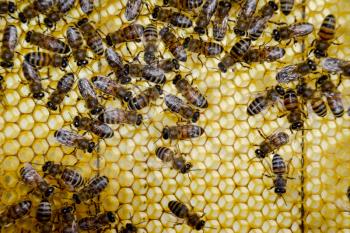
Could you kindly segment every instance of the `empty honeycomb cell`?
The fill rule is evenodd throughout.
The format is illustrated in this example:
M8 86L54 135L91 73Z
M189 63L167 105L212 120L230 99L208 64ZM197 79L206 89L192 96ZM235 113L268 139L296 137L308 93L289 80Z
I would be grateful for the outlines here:
M48 151L49 147L49 145L46 140L47 139L38 139L34 141L32 147L35 153L38 154L44 154Z
M108 177L111 178L113 178L119 175L120 171L120 170L119 166L115 163L110 163L106 164L106 165L103 170L103 174ZM94 160L95 162L98 160Z
M57 115L50 115L47 120L47 124L51 131L52 130L57 130L63 127L64 122L61 116Z
M132 184L134 180L134 177L132 173L128 171L120 171L119 175L118 176L118 181L121 187L130 187ZM158 185L153 185L156 186Z
M172 179L166 179L165 182L162 183L161 188L164 194L168 195L172 194L176 192L177 186L176 181Z
M237 186L247 186L250 179L249 175L246 171L240 170L235 173L233 178Z
M6 155L13 155L17 154L18 150L20 149L20 145L17 140L10 140L12 141L7 141L3 144L2 149L3 149L3 153Z
M119 202L124 203L131 203L132 199L134 195L132 191L132 189L128 188L121 188L118 193L118 198Z
M206 168L208 169L217 170L218 170L218 169L220 165L220 159L218 155L214 154L209 154L209 152L206 156L204 163ZM213 176L219 176L217 172L214 172Z
M16 91L12 90L8 90L8 92L7 90L5 96L3 100L7 105L12 106L17 106L20 100L20 96ZM7 109L7 107L3 107L6 109Z
M32 113L35 107L35 102L30 98L25 98L24 100L23 98L18 106L19 107L19 111L23 114L23 113L26 114Z
M32 149L33 148L27 147L21 147L17 154L18 158L22 163L29 162L34 158L34 153Z
M8 122L16 122L20 116L20 111L19 113L18 108L14 107L10 107L12 108L9 108L4 112L3 116L5 121Z
M236 220L233 226L234 233L235 232L249 232L250 227L247 221L245 220L238 220L237 222Z
M249 141L245 138L238 138L234 141L234 145L233 145L236 151L236 153L240 153L245 154L248 152L248 147L244 145L249 145Z
M36 124L33 128L33 133L36 138L41 138L39 139L46 138L49 132L49 129L46 124L40 123Z
M145 211L147 207L147 200L146 196L141 196L135 195L135 196L132 201L132 205L136 212L143 211Z
M31 130L33 128L34 124L34 120L32 116L30 115L21 115L18 121L19 125L22 130Z
M35 138L33 134L29 131L24 131L18 136L19 142L21 145L22 146L31 146Z
M228 178L226 179L221 179L221 180L218 187L219 187L221 193L224 194L232 194L235 187L235 185L232 179Z
M162 213L163 213L163 209L161 205L156 203L149 203L147 210L147 214L149 219L159 219Z
M1 176L0 180L1 184L4 188L9 189L13 188L17 185L18 181L18 179L15 173L7 173L6 175L2 176Z
M105 211L116 211L118 209L119 205L119 201L117 197L113 196L108 196L104 198L103 199L102 205Z
M6 205L10 205L14 204L18 197L16 192L15 192L11 190L5 190L2 192L1 199L2 203Z
M262 226L261 228L263 232L272 232L270 233L278 232L279 227L278 226L276 222L272 220L267 220L269 221L265 221Z
M100 171L99 170L103 171L105 167L106 163L103 157L95 157L97 158L92 158L89 163L91 168L96 171Z
M256 228L260 229L263 223L262 213L259 211L250 211L247 217L247 221L250 227L252 228ZM259 216L258 220L256 220L256 216Z

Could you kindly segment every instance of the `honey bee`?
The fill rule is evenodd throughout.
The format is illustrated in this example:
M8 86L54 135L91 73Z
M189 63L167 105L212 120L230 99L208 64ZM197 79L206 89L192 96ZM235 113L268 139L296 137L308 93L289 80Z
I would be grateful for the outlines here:
M56 164L51 161L47 161L42 167L42 171L43 171L45 175L49 175L53 177L58 178L68 187L71 189L69 190L74 190L78 189L84 184L84 180L80 173L67 167L60 164Z
M215 17L213 24L213 35L214 39L218 41L222 41L224 38L225 37L228 25L228 22L229 12L231 9L232 5L230 1L228 0L221 0L218 4L218 9L216 10Z
M159 6L155 6L155 8L153 10L152 15L153 19L161 21L165 23L168 23L176 27L183 28L188 28L192 27L192 22L190 18L183 14L175 11L170 8L168 9L163 8Z
M311 107L315 114L321 117L322 117L326 116L327 112L327 108L325 102L319 92L307 86L306 82L304 81L297 85L297 94L301 96L302 96L305 101L310 101Z
M335 36L336 24L336 20L334 15L330 14L325 17L325 18L322 23L320 29L318 33L318 39L317 39L312 42L312 46L314 46L314 48L310 51L314 53L317 58L328 56L327 55L327 51L331 44L335 44L334 43L330 41L333 40Z
M300 23L296 23L289 25L283 26L273 30L272 36L275 41L281 41L288 40L287 44L288 44L293 40L295 41L297 38L304 37L309 34L313 32L314 28L312 24L308 23L302 23L298 22Z
M41 99L45 96L44 91L39 74L37 69L26 62L24 61L22 64L22 69L23 75L29 83L29 87L34 99Z
M45 197L48 197L52 195L54 191L54 188L47 183L38 173L32 166L31 164L27 163L20 169L20 176L24 183L34 188L34 190L36 189L40 191Z
M113 109L108 109L98 116L98 120L105 123L110 124L126 124L139 125L141 124L143 119L142 115L134 111L129 111L121 109L115 108Z
M242 7L238 14L237 21L237 22L234 28L234 33L239 36L244 36L247 32L248 28L249 29L252 18L256 10L258 0L247 0Z
M102 39L98 32L87 18L82 18L84 19L79 20L77 24L78 29L79 29L83 36L88 46L95 54L100 56L101 55L104 53L104 48Z
M192 163L186 161L183 156L182 157L180 153L177 153L175 152L169 148L165 147L158 147L156 150L156 156L165 163L170 164L173 169L177 170L181 173L184 174L189 173L192 167L193 167Z
M51 219L52 213L52 209L51 204L47 199L43 199L39 204L36 213L36 220L41 223L46 223L50 221Z
M248 64L254 63L255 62L259 63L268 62L273 62L281 58L285 55L285 51L284 49L277 46L265 46L267 47L259 48L252 48L247 51L243 58L243 61Z
M280 98L284 96L285 92L284 88L279 85L274 86L276 87L269 88L264 92L258 96L248 105L247 110L248 115L252 116L260 113L269 107L274 105Z
M192 121L194 123L198 121L200 115L199 111L186 104L184 101L176 96L169 94L165 96L164 100L166 105L170 110L171 111L178 114L185 119L188 120Z
M49 12L49 10L55 6L56 4L56 0L36 0L32 3L31 3L24 8L23 11L18 14L18 16L21 22L24 23L25 23L32 19L36 17L41 13L45 14Z
M80 219L78 222L79 229L80 229L84 231L99 230L108 227L108 226L116 221L116 218L113 212L109 211L107 212L101 213L95 216L91 216Z
M290 14L294 6L294 0L280 0L280 8L282 13L287 16L288 15Z
M185 219L185 220L188 225L196 230L200 230L204 228L205 224L205 221L201 219L201 215L200 217L199 214L192 212L189 209L186 205L178 201L173 201L175 200L168 202L168 207L173 214L179 218Z
M4 212L0 214L0 228L5 227L11 224L15 223L15 221L24 217L29 214L32 206L32 202L29 200L25 200L23 201L19 201L21 202L9 206Z
M169 59L158 60L156 66L164 71L164 73L168 73L174 71L174 70L178 70L180 67L179 61L177 59L173 59L169 58Z
M75 0L58 0L56 7L55 7L46 14L46 18L44 19L44 23L48 28L52 28L55 24L63 18L67 12L71 10L74 6Z
M108 33L106 37L106 41L108 46L113 46L116 44L118 44L126 42L140 42L144 32L144 28L142 25L138 24L130 24L114 32L110 33Z
M270 153L277 150L284 145L286 145L289 141L289 137L287 133L281 132L274 133L268 136L265 136L259 129L259 133L264 139L264 141L260 143L259 148L255 150L256 157L262 159L264 158Z
M106 60L110 67L112 68L116 75L118 80L121 84L126 84L130 82L132 80L131 79L128 75L128 71L125 69L124 68L123 59L113 48L109 47L105 50L105 54Z
M76 116L74 119L73 124L77 129L86 131L91 132L99 137L104 139L106 138L110 138L114 136L114 132L113 129L108 126L108 125L97 120L92 119L87 117L82 117Z
M270 1L262 7L258 12L257 15L252 18L248 31L249 38L254 41L258 39L261 35L264 30L265 30L267 23L272 17L274 13L278 8L277 4L273 1Z
M201 6L203 2L203 0L163 0L163 5L166 6L174 7L180 10L191 10L197 8Z
M332 58L328 57L329 58L324 58L321 62L321 64L322 68L329 72L334 73L338 73L345 76L350 76L350 62L348 61L336 58Z
M9 1L4 0L0 1L0 15L9 14L7 13L13 14L17 9L16 4L14 2L10 1Z
M148 88L129 100L128 105L129 109L132 110L140 110L148 106L149 106L152 101L155 101L164 93L159 85L156 85L149 88Z
M93 88L93 87L89 80L85 78L80 78L78 82L78 87L79 91L86 103L86 106L89 110L90 108L90 113L93 115L95 115L101 112L104 108L99 102L98 98L94 89Z
M218 55L223 52L223 48L220 44L213 42L206 42L199 39L196 39L188 37L184 39L183 47L185 48L192 52L200 54L202 54L207 57L214 57Z
M0 65L5 68L9 68L13 67L13 61L14 57L15 49L18 43L18 35L16 26L12 25L7 25L4 31L2 42L1 51L1 60Z
M202 7L201 11L200 11L195 23L194 31L199 34L201 35L206 33L207 31L207 26L209 25L210 21L216 10L218 4L218 0L206 0Z
M163 139L168 140L166 139L175 140L182 140L199 137L205 132L203 128L199 126L191 124L186 124L184 125L170 126L165 126L162 131L162 135Z
M119 99L123 101L128 102L132 96L132 92L123 86L119 84L115 81L107 77L103 76L95 76L91 78L93 85L99 90L105 94L110 95Z
M301 106L296 92L295 91L290 89L291 90L286 91L285 95L284 96L284 106L287 112L287 118L290 124L291 124L290 128L292 131L295 130L299 130L303 129L304 123L303 117L305 117L305 113L301 110Z
M61 220L61 224L60 228L62 233L78 233L78 226L76 220L76 216L74 212L75 210L73 206L68 206L61 208L60 213Z
M74 147L90 153L94 150L95 146L96 146L94 142L82 136L71 131L69 131L64 129L60 129L55 132L54 136L57 141L63 145L70 147Z
M218 65L218 69L219 68L221 72L226 73L228 68L232 66L237 62L241 61L246 53L249 49L251 44L251 40L246 38L239 41L235 44L234 44L229 53L228 53L223 57Z
M87 55L87 50L84 48L83 43L83 38L81 34L77 28L71 26L67 28L66 35L69 46L72 48L72 51L75 61L76 62L78 66L84 66L88 64Z
M128 223L124 226L126 227L122 227L119 231L116 232L120 233L118 232L123 233L137 233L138 229L137 230L136 226L131 223Z
M134 20L140 13L142 9L142 0L128 0L126 5L126 9L124 15L127 20L130 21Z
M57 54L51 54L43 52L30 52L25 55L24 58L27 63L35 67L41 67L48 66L59 67L62 69L66 68L68 64L68 60L67 57L64 57Z
M160 34L161 38L163 41L165 45L165 47L169 49L169 50L176 59L183 62L186 62L187 58L187 55L185 50L183 46L179 41L177 37L176 37L174 33L172 33L168 27L165 27L161 29Z
M107 186L109 182L109 179L105 176L95 176L78 192L74 194L73 195L73 199L76 204L80 204L82 202L92 199L100 194Z
M309 59L305 61L297 64L289 65L284 67L278 72L276 76L276 80L280 83L287 83L300 79L304 76L316 70L317 68L316 64L313 60Z
M164 84L166 81L165 73L164 72L161 68L151 65L138 64L134 63L129 63L131 64L126 64L124 67L124 72L131 76L137 77L141 77L150 82L158 84Z
M191 86L191 85L186 79L182 78L180 74L177 74L173 80L173 84L174 84L178 92L180 92L185 98L189 103L199 108L206 108L208 107L208 103L204 95L195 87Z
M92 0L79 0L80 9L81 9L83 13L87 15L91 14L94 9L94 1Z
M157 52L158 48L158 34L156 25L154 23L150 23L152 24L149 24L145 27L143 36L144 40L144 61L148 64L152 64L156 59L155 53Z
M73 73L67 73L58 81L56 89L51 94L47 103L47 107L52 110L57 110L57 105L60 105L63 101L65 97L72 89L75 79Z

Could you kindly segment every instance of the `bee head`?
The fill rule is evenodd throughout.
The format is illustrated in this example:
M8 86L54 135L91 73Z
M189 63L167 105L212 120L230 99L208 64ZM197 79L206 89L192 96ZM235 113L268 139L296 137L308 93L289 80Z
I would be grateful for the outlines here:
M196 27L195 26L194 31L201 35L204 34L205 34L205 29L202 27Z
M257 158L265 158L266 156L266 154L260 149L256 149L255 152Z
M278 84L275 88L276 91L279 95L284 96L285 95L285 91L283 87L279 85Z
M54 187L50 186L45 192L44 195L45 197L49 197L53 194L54 190Z
M316 64L313 60L309 59L308 58L307 63L308 65L311 70L314 71L317 69L317 65Z
M163 0L163 5L165 5L165 6L169 4L169 0Z
M186 48L188 48L190 40L191 40L190 37L186 37L183 43L183 47Z
M274 29L272 33L273 39L276 41L280 41L281 37L280 38L280 33L278 29Z
M11 1L9 1L8 4L8 9L9 13L14 13L16 10L17 9L15 3Z
M176 70L178 70L180 67L179 63L177 59L173 59L172 62Z
M45 18L44 20L44 24L49 28L52 28L53 27L53 23L49 18Z
M191 163L186 163L184 167L182 168L181 168L180 172L183 174L188 173L193 166Z
M245 32L244 31L237 28L235 28L234 31L235 34L239 36L244 36L245 34Z
M169 28L167 27L165 27L161 29L159 33L160 36L164 36L166 32L167 34L169 32Z
M175 86L180 79L181 81L181 75L179 74L177 74L173 80L174 81L172 81Z
M64 68L66 68L68 65L68 58L66 57L62 57L61 67Z
M0 64L1 66L5 68L9 68L13 67L13 62L9 60L7 61L2 61Z
M29 43L30 42L33 31L29 31L26 33L25 40L25 41Z
M168 138L169 140L169 127L165 126L167 127L164 127L162 131L162 135L163 139L167 140Z
M73 194L72 199L73 197L73 201L77 204L80 204L81 202L81 201L78 195L77 194Z
M89 142L87 151L88 153L92 153L95 147L95 143L93 142Z
M79 128L81 122L81 118L79 116L75 116L73 121L73 125L77 128Z
M200 115L199 111L197 111L193 114L192 118L192 122L194 123L198 121Z
M88 61L85 59L81 60L78 60L77 63L78 66L84 66L88 64Z
M330 78L329 77L328 75L323 75L317 79L317 85L321 85Z
M80 27L88 22L88 18L84 18L82 19L77 22L77 26Z
M4 80L3 76L0 75L0 82Z
M66 207L62 208L61 213L64 214L71 213L73 211L73 207L71 206Z
M27 21L26 17L25 16L21 11L18 15L19 18L22 23L26 23Z
M161 96L163 93L163 91L160 85L155 85L156 89Z
M160 7L159 6L155 6L154 10L153 8L152 16L155 20L156 19L158 18L159 10L160 12Z
M103 109L103 108L99 106L100 107L97 107L91 110L90 112L92 115L96 115L102 111Z
M57 106L53 103L50 101L47 102L47 107L52 110L55 111L57 110Z
M125 226L126 230L129 230L131 232L136 232L137 230L137 229L133 224L129 223L128 222Z
M277 4L273 1L269 1L268 3L271 8L275 11L279 10L278 9L278 8Z
M44 93L42 92L37 92L39 93L34 93L33 96L33 98L40 100L41 99L44 97Z
M228 8L232 6L230 2L231 1L220 1L219 4L221 7Z
M204 220L200 220L196 225L195 228L196 230L200 230L204 228L205 224L205 221Z
M53 162L49 161L45 163L42 167L42 171L45 172L49 169L49 166L50 168L53 164Z
M218 69L219 68L221 72L226 73L227 72L227 68L225 67L224 63L220 62L218 65Z
M125 95L123 99L124 99L125 102L128 102L132 96L132 92L130 91L128 91Z
M150 63L155 60L155 56L154 56L153 52L151 52L147 51L148 52L145 52L144 56L145 62L146 60L149 64Z
M324 51L320 49L316 48L314 51L315 57L318 58L325 57L326 55Z
M283 187L275 187L274 192L277 194L282 194L286 193L286 189Z
M110 223L111 221L111 223L115 222L116 218L115 220L115 216L113 212L109 211L107 213L107 217Z
M290 130L302 130L304 126L304 123L301 121L296 121L298 122L294 122L292 123L290 128L292 129Z
M136 125L141 125L141 124L143 120L143 118L141 114L138 114L137 117Z
M111 36L108 34L105 39L108 46L113 46L113 42Z

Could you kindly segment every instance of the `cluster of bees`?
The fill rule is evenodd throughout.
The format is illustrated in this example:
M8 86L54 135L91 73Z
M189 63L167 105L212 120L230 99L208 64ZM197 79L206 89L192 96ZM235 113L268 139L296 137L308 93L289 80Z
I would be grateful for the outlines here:
M129 124L140 127L145 120L140 111L150 106L164 94L164 102L169 111L177 115L183 123L164 127L161 132L161 137L165 140L185 140L199 137L205 134L205 129L196 124L202 111L209 105L205 96L188 79L179 72L182 63L187 61L188 53L197 54L202 66L201 55L210 58L218 58L218 72L229 72L237 63L248 66L254 63L272 62L277 61L285 55L284 45L303 39L314 31L314 25L304 22L297 22L290 25L281 22L273 32L271 38L280 44L276 46L251 46L260 38L279 8L285 16L292 12L294 0L280 0L280 7L273 1L269 1L257 10L258 0L164 0L163 6L150 6L141 0L128 0L124 16L129 21L134 21L140 14L144 5L149 10L152 22L146 26L132 22L113 32L103 35L88 17L94 9L93 0L79 0L80 8L86 16L69 26L65 33L65 41L46 32L30 31L25 32L25 42L38 47L39 51L24 54L24 59L21 65L22 71L34 99L42 101L46 99L46 107L52 111L60 111L64 99L68 97L76 82L81 96L89 112L88 116L74 116L73 125L77 130L61 128L53 135L59 144L92 153L98 146L97 142L78 132L83 131L93 134L100 139L106 139L115 136L111 125ZM312 43L309 56L305 61L283 67L276 75L277 86L269 87L252 100L247 109L248 115L253 116L262 113L271 106L280 105L283 109L282 117L286 115L291 132L303 130L308 113L305 109L309 104L315 114L324 118L327 113L327 104L334 117L343 117L344 109L341 96L336 84L330 79L330 74L350 75L350 62L335 58L328 57L327 50L334 42L336 24L334 15L327 15L324 20L318 33L318 38ZM71 204L66 204L58 213L61 224L53 224L53 213L50 198L57 187L52 185L29 164L25 164L20 171L21 180L33 189L34 194L43 197L36 211L36 218L40 232L77 232L81 230L94 231L110 228L117 221L114 212L102 212L78 219L75 214L76 205L94 200L108 185L109 181L106 176L96 176L85 182L81 175L73 169L47 161L42 167L42 172L47 176L58 179L59 188L72 193ZM75 0L34 0L15 16L12 15L17 11L15 3L8 1L0 1L0 15L17 18L23 23L28 23L40 15L44 17L44 25L52 31L60 20L64 20L68 12L75 7ZM44 67L68 69L72 59L81 70L86 66L91 59L106 59L111 72L107 77L99 74L89 78L81 77L72 71L65 73L51 93L43 86L39 71ZM2 67L8 69L13 68L19 37L16 26L9 24L5 27L2 41L0 58ZM158 158L183 175L192 171L193 164L186 160L180 151L163 146L156 148L155 153ZM169 211L197 231L206 228L203 216L190 210L187 205L176 200L168 202ZM279 195L286 193L289 166L279 154L273 154L271 173L267 175L273 179L275 193ZM289 142L289 135L284 132L276 132L268 136L259 131L264 140L255 151L257 158L264 159ZM31 200L24 200L7 208L0 216L1 227L6 227L29 214L32 204ZM122 55L115 49L116 45L130 42L143 43L142 62L139 55L133 54L133 61L125 61ZM227 33L234 33L240 38L227 53L221 44ZM162 89L171 74L174 74L171 81L181 98L174 93L167 93ZM106 108L102 99L118 99L124 108ZM163 58L159 53L159 42L168 50L173 58ZM137 232L136 227L130 223L120 229L114 228L119 232ZM130 87L144 81L149 87L136 93ZM178 30L193 28L193 35L185 38L180 37ZM204 41L202 36L209 33L209 27L212 23L212 40ZM235 18L235 25L232 32L228 30L230 18ZM239 11L234 14L230 13L234 4L241 5ZM311 84L312 80L309 75L318 75L313 88ZM321 74L316 71L320 63L323 70ZM89 52L93 54L94 58L89 57Z

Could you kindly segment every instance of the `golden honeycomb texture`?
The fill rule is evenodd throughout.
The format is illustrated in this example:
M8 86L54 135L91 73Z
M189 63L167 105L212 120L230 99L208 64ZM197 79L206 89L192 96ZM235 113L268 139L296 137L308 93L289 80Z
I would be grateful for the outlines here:
M112 138L99 141L98 151L87 153L60 145L54 138L54 132L61 128L70 129L74 116L88 114L75 82L74 88L64 100L60 110L55 112L46 109L47 94L43 100L33 100L20 68L25 53L39 49L24 41L25 33L29 30L45 31L45 26L38 23L38 19L34 19L28 24L23 24L14 18L7 21L16 25L20 36L14 68L0 71L5 79L5 89L0 106L0 212L8 206L28 197L33 201L33 208L29 216L2 230L2 232L37 232L35 216L35 211L40 199L28 193L31 189L20 180L19 171L23 164L31 162L38 171L47 160L73 167L87 179L97 174L109 177L109 184L96 201L101 211L112 211L116 213L118 229L130 221L139 228L139 232L195 232L185 224L173 226L177 220L168 210L168 201L176 199L192 207L194 212L205 213L206 227L202 231L227 233L236 232L350 232L350 203L345 195L350 175L348 142L350 138L349 117L345 115L336 119L329 113L325 118L320 118L311 113L306 121L306 131L289 134L289 125L285 118L280 118L277 108L272 108L264 114L248 117L246 109L254 94L276 83L275 76L278 69L287 64L297 63L307 57L308 49L302 50L301 43L286 45L286 54L280 62L253 64L250 69L237 65L234 72L220 73L217 69L218 59L201 57L202 65L195 54L190 53L187 62L181 64L180 72L184 75L190 73L194 83L208 99L209 107L202 112L198 122L205 130L205 135L195 139L170 143L161 139L160 131L166 125L176 125L178 118L165 110L163 99L158 100L143 112L145 120L141 126L122 125L114 127L115 133ZM285 16L278 12L271 20L291 23L304 20L315 25L315 31L305 39L305 47L310 46L325 16L331 13L337 17L337 45L330 46L329 56L347 59L349 52L350 33L347 24L350 20L350 2L346 0L297 0L292 14ZM280 128L290 135L290 142L278 151L286 161L292 158L290 176L296 178L288 181L286 194L280 199L273 191L271 178L264 177L265 170L261 163L253 161L255 145L263 140L256 129L261 129L267 136ZM128 23L124 16L126 1L95 0L96 9L89 17L101 34L105 35L120 28ZM182 153L188 153L187 159L193 163L195 171L191 171L189 176L180 174L164 165L155 155L156 146L168 146L174 149L176 144ZM73 72L79 78L90 78L95 75L108 75L111 71L104 58L93 57L86 68L80 69L70 57L70 66L65 70ZM66 23L61 20L52 31L47 32L64 40L66 28L84 16L77 4L65 17ZM43 82L49 93L65 72L54 68L40 69L41 77L49 77ZM143 49L142 43L128 43L132 57L124 44L116 46L116 50L121 53L127 62ZM53 195L54 211L58 210L71 197L64 191L58 191ZM272 31L277 25L270 23L260 39L253 45L258 46L265 43L278 44L270 40ZM78 218L96 213L93 205L79 204L76 209ZM238 39L230 29L222 43L227 52ZM145 6L136 21L144 25L150 22L150 13ZM347 104L349 80L344 79L339 87ZM193 34L191 29L176 29L177 35L183 37ZM108 99L103 101L106 106L121 107L120 101ZM174 86L169 81L164 87L165 93L176 93ZM239 6L233 5L229 18L234 19ZM165 57L172 57L160 42L160 49ZM31 1L17 2L19 11ZM161 2L145 1L150 9ZM1 28L5 28L6 20L0 20ZM157 23L158 31L166 24ZM140 83L140 89L147 87L147 83ZM261 0L257 10L266 2ZM171 80L175 73L166 76ZM230 28L234 27L234 22L229 22ZM112 228L105 231L116 232Z

